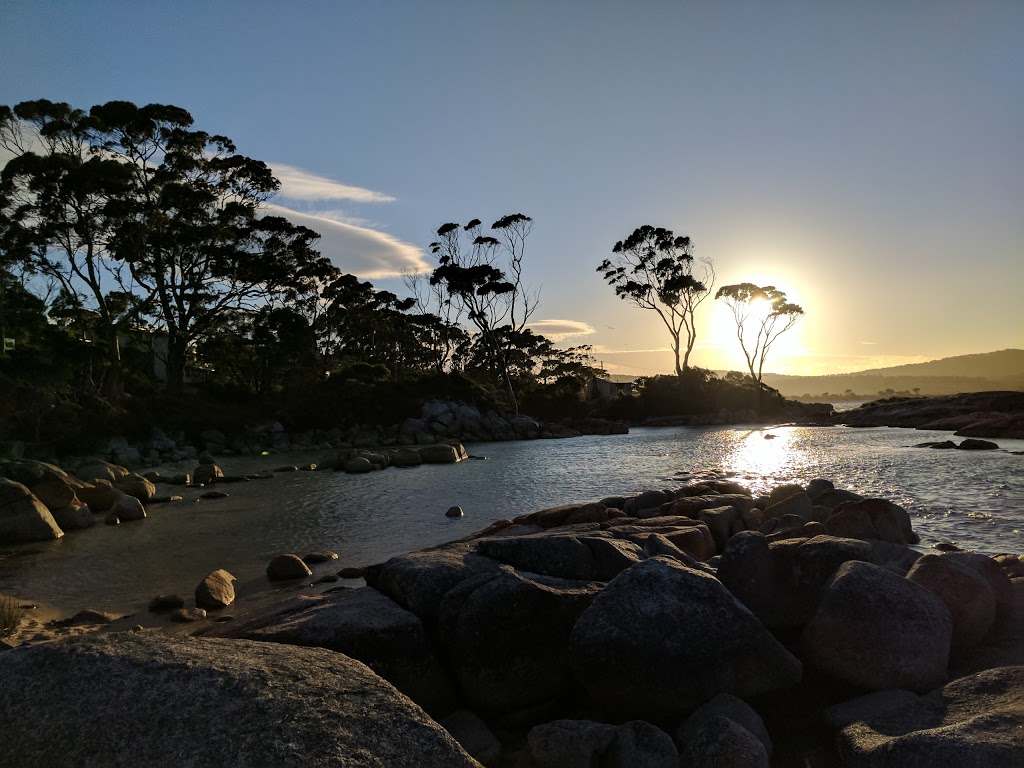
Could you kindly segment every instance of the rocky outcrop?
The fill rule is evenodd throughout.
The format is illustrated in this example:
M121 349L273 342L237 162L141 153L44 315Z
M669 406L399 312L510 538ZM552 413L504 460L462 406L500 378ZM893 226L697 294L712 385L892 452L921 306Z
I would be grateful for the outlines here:
M969 437L1024 439L1024 392L979 392L973 393L932 397L894 398L867 403L855 409L832 414L825 422L856 427L887 426L946 431L953 431L955 435Z
M0 653L0 728L4 734L0 766L42 768L63 765L110 768L146 765L189 765L195 768L266 765L336 765L393 768L433 765L471 768L477 765L451 737L415 705L362 664L334 651L237 640L179 638L149 632L97 635Z

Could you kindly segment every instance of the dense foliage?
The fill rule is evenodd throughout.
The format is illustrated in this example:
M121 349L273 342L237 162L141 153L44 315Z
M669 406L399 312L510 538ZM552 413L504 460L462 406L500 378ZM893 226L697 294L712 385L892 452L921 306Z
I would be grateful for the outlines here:
M586 386L599 373L588 347L561 348L528 327L540 295L527 284L525 254L533 220L520 212L500 217L486 229L479 219L439 226L430 247L437 265L430 274L407 275L405 298L343 273L315 248L319 234L267 212L280 183L263 162L240 155L229 138L194 129L192 116L179 106L110 102L85 110L40 99L0 108L0 361L0 438L49 443L58 454L87 449L97 439L114 434L144 440L155 425L167 430L235 429L253 421L281 420L289 430L400 422L430 399L464 400L489 409L528 413L546 420L604 415L632 418L755 408L748 379L721 379L687 364L696 334L692 311L710 291L714 274L708 261L703 280L693 277L690 241L665 230L643 227L613 249L617 257L601 266L619 295L660 313L673 334L678 377L642 381L633 396L587 401Z

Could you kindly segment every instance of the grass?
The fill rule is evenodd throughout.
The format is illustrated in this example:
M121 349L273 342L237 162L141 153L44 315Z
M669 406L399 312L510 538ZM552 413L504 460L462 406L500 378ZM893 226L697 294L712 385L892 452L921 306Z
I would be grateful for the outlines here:
M0 637L6 637L12 635L18 628L22 620L24 612L20 605L19 601L12 597L5 595L0 595Z

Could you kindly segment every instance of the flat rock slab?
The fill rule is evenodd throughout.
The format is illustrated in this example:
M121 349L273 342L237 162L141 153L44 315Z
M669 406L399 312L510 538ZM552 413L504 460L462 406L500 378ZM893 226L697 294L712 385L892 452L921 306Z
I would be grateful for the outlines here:
M839 733L838 743L843 765L853 768L1018 768L1024 764L1024 665L991 669L953 682L904 706L850 724Z
M440 726L363 664L331 651L238 640L180 638L149 632L96 635L0 653L0 730L3 734L2 768L48 768L73 765L79 768L128 768L142 765L222 768L264 765L297 765L395 768L427 766L478 766Z

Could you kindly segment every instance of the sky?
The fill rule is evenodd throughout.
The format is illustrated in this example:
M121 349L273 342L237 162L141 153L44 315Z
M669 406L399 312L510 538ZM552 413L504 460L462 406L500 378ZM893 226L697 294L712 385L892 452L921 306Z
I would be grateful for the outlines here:
M696 256L713 260L718 286L741 282L775 285L806 310L802 321L773 346L765 371L805 375L846 372L1024 346L1024 44L1024 3L1014 0L628 2L533 0L330 1L312 2L0 0L0 105L42 98L84 108L111 100L172 104L188 109L198 129L231 137L240 153L269 163L283 186L271 209L321 233L320 250L344 270L405 296L401 272L433 268L428 246L440 224L521 212L534 219L526 250L526 280L541 293L535 328L566 346L588 344L609 372L647 376L673 369L668 336L657 316L618 299L595 269L617 242L645 223L692 237ZM724 303L707 299L697 312L698 338L690 363L712 369L745 369L731 315Z

